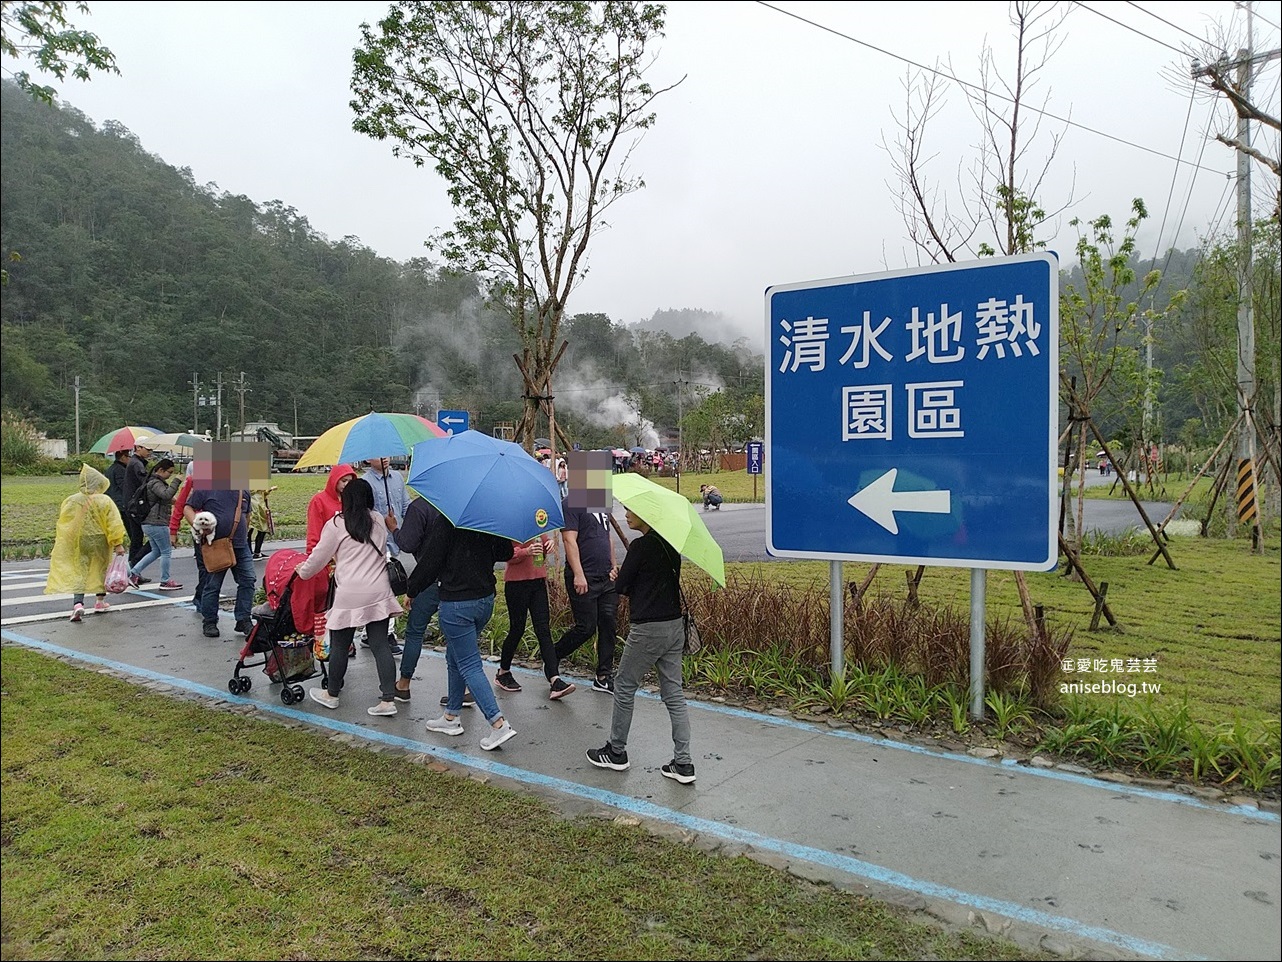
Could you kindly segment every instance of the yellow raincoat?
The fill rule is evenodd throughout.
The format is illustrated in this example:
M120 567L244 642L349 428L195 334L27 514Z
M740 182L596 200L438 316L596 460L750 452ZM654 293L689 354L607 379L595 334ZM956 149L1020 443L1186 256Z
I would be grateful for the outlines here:
M105 574L115 547L124 544L126 532L119 510L112 499L105 494L110 482L103 474L88 465L84 465L80 472L79 492L68 497L62 503L56 530L55 542L50 557L50 570L44 594L69 593L99 594L105 592Z

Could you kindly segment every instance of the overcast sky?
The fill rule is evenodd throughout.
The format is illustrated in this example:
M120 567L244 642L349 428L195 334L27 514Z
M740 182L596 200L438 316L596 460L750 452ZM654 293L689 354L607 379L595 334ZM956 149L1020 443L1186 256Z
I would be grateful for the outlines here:
M686 80L655 103L658 119L633 156L648 186L610 209L611 226L591 243L588 274L569 304L570 313L603 311L616 321L635 322L667 307L723 312L759 343L766 286L904 267L917 262L894 202L898 185L882 143L894 141L908 59L927 66L950 58L959 77L978 82L978 56L986 39L993 45L998 69L1008 70L1014 45L1004 2L766 4L673 2L652 83ZM98 123L117 119L168 164L191 168L197 180L263 202L280 198L333 240L352 234L380 253L398 260L423 255L423 238L451 221L446 195L436 174L391 156L390 148L351 131L350 64L361 22L378 20L387 3L142 3L93 1L90 16L71 14L115 52L121 75L61 84L62 98ZM1210 98L1194 98L1172 78L1188 72L1185 45L1245 19L1231 2L1099 2L1073 5L1062 31L1063 45L1041 77L1034 103L1049 95L1048 111L1139 146L1047 121L1030 157L1044 158L1051 129L1064 137L1039 199L1049 208L1076 201L1047 236L1065 259L1076 241L1069 217L1125 219L1131 198L1144 197L1152 216L1140 239L1142 253L1192 245L1216 225L1232 225L1231 150L1206 139L1216 125ZM930 128L934 178L948 188L980 133L959 89L951 87L945 107ZM1255 37L1258 50L1278 46L1277 4L1260 4ZM1277 110L1277 61L1266 69L1264 101ZM1257 169L1257 200L1277 187ZM779 12L795 13L861 43ZM1264 147L1277 156L1275 136Z

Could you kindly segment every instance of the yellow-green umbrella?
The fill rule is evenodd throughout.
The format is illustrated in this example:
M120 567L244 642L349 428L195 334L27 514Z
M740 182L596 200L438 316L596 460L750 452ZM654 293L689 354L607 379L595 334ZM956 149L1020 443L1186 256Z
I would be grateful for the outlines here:
M722 549L713 538L691 502L676 492L656 484L637 474L628 473L612 476L612 491L614 498L644 521L687 559L709 574L718 585L725 586L724 558Z

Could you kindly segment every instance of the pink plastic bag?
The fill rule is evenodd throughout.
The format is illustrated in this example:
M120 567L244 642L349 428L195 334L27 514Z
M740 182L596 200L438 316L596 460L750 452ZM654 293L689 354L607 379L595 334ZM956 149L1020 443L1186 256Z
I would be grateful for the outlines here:
M115 594L122 593L130 587L129 574L129 566L125 555L114 555L105 575L105 587L108 592Z

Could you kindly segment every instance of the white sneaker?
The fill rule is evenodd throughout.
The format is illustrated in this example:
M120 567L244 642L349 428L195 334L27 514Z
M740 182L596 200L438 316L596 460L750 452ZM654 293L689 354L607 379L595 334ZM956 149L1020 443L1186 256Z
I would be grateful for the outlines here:
M461 721L457 718L450 718L443 714L441 717L429 720L426 724L427 731L440 733L455 736L462 735L464 731Z
M500 728L491 727L485 736L481 739L480 746L483 750L491 751L497 748L516 734L516 732L504 717Z
M309 695L313 701L329 709L334 710L339 707L339 701L338 697L330 695L323 687L314 687L309 690Z
M372 716L384 716L388 717L396 715L398 710L395 704L390 701L381 701L380 703L367 709L367 713Z

